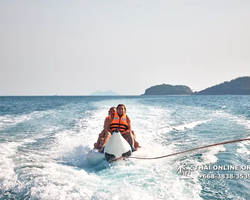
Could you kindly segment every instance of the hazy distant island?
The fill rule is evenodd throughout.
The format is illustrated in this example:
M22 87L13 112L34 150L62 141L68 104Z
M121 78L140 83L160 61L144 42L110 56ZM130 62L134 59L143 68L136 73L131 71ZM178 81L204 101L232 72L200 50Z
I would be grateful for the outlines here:
M92 93L91 94L91 95L96 96L114 96L121 95L115 92L110 90L106 91L103 91L99 90L97 91L96 91Z
M248 76L244 77L240 77L235 79L228 82L226 81L223 83L207 88L201 91L193 93L196 95L250 95L250 77L246 77Z
M195 95L250 95L250 77L244 76L246 77L240 77L230 81L226 81L223 83L210 87L198 92L192 92L192 91L188 86L182 85L178 85L172 86L174 85L165 84L153 86L145 90L145 93L142 95Z
M175 85L175 86L167 84L161 84L163 85L159 85L153 86L145 90L145 93L142 95L189 95L193 94L192 90L187 86L183 85Z

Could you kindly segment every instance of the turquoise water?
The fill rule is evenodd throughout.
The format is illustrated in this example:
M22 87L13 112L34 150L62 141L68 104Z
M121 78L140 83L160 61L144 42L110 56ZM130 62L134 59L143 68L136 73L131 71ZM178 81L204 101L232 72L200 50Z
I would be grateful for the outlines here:
M142 160L130 159L110 164L103 160L95 163L88 161L87 156L102 129L104 120L110 107L122 103L127 106L127 113L131 120L133 129L142 148L137 153L144 152L142 156L153 157L160 156L220 142L250 137L250 96L133 96L99 97L56 96L52 97L0 97L0 199L144 199L250 199L250 171L242 168L250 166L250 141L212 147L162 159L154 160ZM212 167L219 166L239 166L242 170L201 170L200 166ZM184 163L193 169L185 179L178 170ZM233 175L237 174L242 175L240 179ZM221 178L222 174L231 176Z

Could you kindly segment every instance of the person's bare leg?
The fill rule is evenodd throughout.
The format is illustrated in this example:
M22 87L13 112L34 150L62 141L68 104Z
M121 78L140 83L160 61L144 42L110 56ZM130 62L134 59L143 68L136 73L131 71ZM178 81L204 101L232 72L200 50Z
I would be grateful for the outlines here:
M140 147L139 143L136 141L136 135L134 131L131 131L133 135L134 139L134 146L136 151L138 147Z
M134 131L131 131L133 135L134 139L135 141L136 139L136 135Z
M99 147L102 148L104 141L105 137L104 139L105 135L103 138L101 138L100 142Z
M101 139L105 137L105 134L104 129L98 136L98 140L97 141L94 145L94 149L100 149Z
M101 147L100 152L102 152L104 147L105 147L111 136L111 133L109 132L107 132L104 139L103 143L101 143Z
M127 132L129 133L122 134L125 139L127 138L130 145L134 150L134 138L132 132Z

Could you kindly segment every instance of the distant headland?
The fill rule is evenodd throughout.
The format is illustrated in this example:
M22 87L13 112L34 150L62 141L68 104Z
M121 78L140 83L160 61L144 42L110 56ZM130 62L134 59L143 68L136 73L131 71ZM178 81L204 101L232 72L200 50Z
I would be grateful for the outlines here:
M200 95L250 95L250 77L241 77L237 78L228 82L226 81L220 84L210 87L198 92L196 92L193 94Z
M142 95L195 95L250 95L250 77L246 76L244 77L240 77L232 80L228 82L226 80L225 82L205 89L198 92L192 92L192 91L188 86L182 85L178 85L172 86L174 85L165 84L153 86L145 90L145 93Z
M181 85L177 85L175 86L167 84L161 84L163 85L158 85L150 87L151 88L146 89L144 95L189 95L193 94L192 90L187 86Z
M91 95L96 96L114 96L121 95L115 92L110 90L106 91L103 91L99 90L97 91L96 91L92 93L91 94Z

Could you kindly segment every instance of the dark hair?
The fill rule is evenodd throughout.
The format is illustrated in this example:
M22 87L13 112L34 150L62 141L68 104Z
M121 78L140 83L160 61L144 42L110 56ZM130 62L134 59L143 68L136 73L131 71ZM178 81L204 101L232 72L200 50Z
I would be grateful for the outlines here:
M116 107L112 107L108 110L111 111L111 109L116 109Z
M123 104L119 104L117 107L117 111L119 107L122 106L124 107L125 111L126 114L126 106Z

